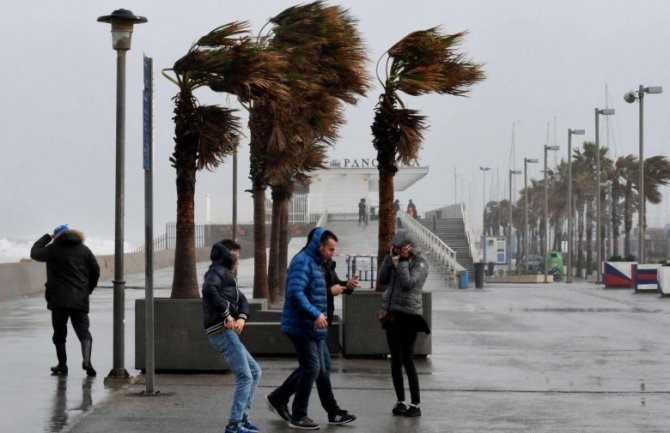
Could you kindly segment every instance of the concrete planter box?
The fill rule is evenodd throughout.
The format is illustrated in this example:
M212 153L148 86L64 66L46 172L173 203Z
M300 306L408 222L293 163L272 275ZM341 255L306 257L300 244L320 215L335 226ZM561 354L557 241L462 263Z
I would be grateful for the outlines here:
M202 299L181 299L155 298L154 303L154 347L155 369L159 371L226 371L228 367L223 358L209 343L203 327ZM275 355L294 356L295 352L291 340L280 332L281 311L267 310L267 300L251 299L250 304L251 316L241 336L241 340L252 355ZM145 338L145 299L137 299L135 305L135 368L142 370L146 369ZM328 342L331 353L339 353L340 328L340 318L336 316L333 326L329 330Z
M625 261L618 262L606 261L605 260L603 270L603 282L606 288L631 288L633 284L632 266L637 264L637 262Z
M342 319L343 323L342 342L342 349L345 356L384 356L389 353L385 333L376 317L378 311L381 307L381 292L362 290L357 290L350 295L342 297ZM432 343L431 336L419 332L415 348L415 354L419 356L425 356L432 353ZM423 291L423 299L424 317L430 327L432 324L432 293Z
M660 292L660 286L658 278L658 271L662 266L659 264L636 264L632 266L632 279L634 291L636 293L640 293L644 292L649 293L653 293Z
M202 324L203 318L201 299L181 299L155 298L154 303L154 337L155 369L159 371L223 371L228 370L228 366L218 352L210 346ZM146 363L145 346L145 299L138 299L135 303L135 369L145 370Z
M529 275L517 275L491 276L486 278L486 283L517 283L521 284L536 283L545 283L544 274L533 274ZM548 276L548 281L553 282L552 276Z
M659 289L662 295L666 296L670 295L670 266L661 266L658 270L658 275Z

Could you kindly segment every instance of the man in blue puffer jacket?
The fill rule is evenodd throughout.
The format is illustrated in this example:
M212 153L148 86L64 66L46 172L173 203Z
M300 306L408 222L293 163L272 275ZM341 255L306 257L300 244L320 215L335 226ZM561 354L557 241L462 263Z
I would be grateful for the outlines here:
M289 422L290 427L300 429L318 429L319 425L307 417L308 402L313 385L322 367L321 355L327 334L327 291L326 284L321 268L322 262L332 257L337 246L337 237L331 232L322 227L317 227L308 243L292 260L288 269L285 299L281 322L281 331L290 338L295 348L299 364L299 377L292 406L292 411ZM273 394L277 395L292 394L294 385L285 382Z

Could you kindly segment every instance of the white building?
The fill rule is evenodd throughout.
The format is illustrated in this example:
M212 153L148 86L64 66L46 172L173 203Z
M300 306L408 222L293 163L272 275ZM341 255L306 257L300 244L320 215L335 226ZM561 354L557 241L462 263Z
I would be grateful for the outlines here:
M314 171L311 175L311 184L304 188L295 190L296 195L307 195L310 214L322 213L326 211L332 216L358 213L358 203L361 198L365 198L369 208L378 208L379 175L376 159L352 159L346 158L342 160L330 160L328 168ZM396 192L403 191L428 174L429 168L420 166L418 164L411 166L401 166L394 178L394 187Z

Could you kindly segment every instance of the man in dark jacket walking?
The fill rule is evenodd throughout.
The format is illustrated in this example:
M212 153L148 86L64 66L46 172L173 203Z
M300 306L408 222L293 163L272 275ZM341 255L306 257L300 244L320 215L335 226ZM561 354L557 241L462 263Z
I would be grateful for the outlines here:
M51 368L52 375L64 375L68 374L66 348L67 324L69 318L81 344L83 360L82 367L89 376L95 376L96 372L91 363L92 337L89 331L89 296L97 285L100 274L99 266L92 252L84 244L84 236L81 232L69 229L68 225L61 225L55 229L52 235L46 234L34 243L31 249L31 258L37 261L46 262L47 278L45 296L48 309L52 312L53 339L59 364Z

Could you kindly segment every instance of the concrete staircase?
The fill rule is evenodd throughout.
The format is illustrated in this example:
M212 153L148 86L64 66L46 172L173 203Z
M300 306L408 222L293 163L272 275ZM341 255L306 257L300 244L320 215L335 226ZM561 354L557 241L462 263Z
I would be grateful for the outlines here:
M465 228L464 222L462 218L432 218L430 219L423 219L419 220L423 225L434 233L448 246L456 251L457 262L466 269L470 280L474 282L474 268L473 259L471 255Z

